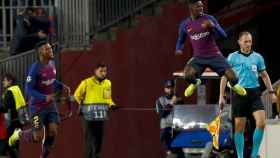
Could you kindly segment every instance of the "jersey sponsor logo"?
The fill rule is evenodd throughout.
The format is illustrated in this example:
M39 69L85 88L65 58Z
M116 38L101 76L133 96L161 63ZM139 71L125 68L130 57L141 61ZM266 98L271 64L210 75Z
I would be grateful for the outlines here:
M26 82L28 82L28 83L32 81L32 77L31 76L27 76Z
M206 37L206 36L210 35L210 32L207 31L207 32L198 33L190 36L191 39L194 40L199 40Z
M49 79L51 80L47 80L40 82L43 84L47 86L52 85L54 83L55 79Z

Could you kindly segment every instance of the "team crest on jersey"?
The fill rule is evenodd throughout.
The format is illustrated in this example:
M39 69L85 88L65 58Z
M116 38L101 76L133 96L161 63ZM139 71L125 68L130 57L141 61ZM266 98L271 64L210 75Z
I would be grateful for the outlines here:
M187 32L191 32L192 30L192 28L190 27L188 28L187 26Z
M253 64L252 67L251 67L253 72L257 72L257 65Z

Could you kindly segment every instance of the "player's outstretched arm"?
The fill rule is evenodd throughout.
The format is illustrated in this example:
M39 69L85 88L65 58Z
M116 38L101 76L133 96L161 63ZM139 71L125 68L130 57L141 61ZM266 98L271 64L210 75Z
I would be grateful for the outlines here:
M222 76L220 82L220 88L219 103L220 109L222 110L225 104L225 98L224 100L225 94L225 90L227 82L227 78L224 76Z
M177 38L176 49L175 54L181 54L183 53L182 49L183 51L185 41L186 39L186 35L187 37L186 33L184 29L184 23L182 23L179 28L178 39Z
M213 25L214 31L218 36L225 38L227 38L227 35L223 28L222 28L218 22L215 17L211 16L209 16L209 20L211 21Z
M270 78L266 70L263 71L262 72L261 70L260 75L267 89L271 95L272 102L276 103L277 102L277 98L275 94L275 91L273 89Z

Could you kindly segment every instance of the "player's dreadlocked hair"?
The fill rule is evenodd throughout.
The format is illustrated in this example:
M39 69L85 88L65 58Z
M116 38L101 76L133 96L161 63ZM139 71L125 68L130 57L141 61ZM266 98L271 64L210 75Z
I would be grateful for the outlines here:
M199 1L203 1L201 0L187 0L186 2L189 4L193 4Z
M42 40L38 42L35 46L35 50L38 52L41 46L42 46L48 43L48 41L46 40Z

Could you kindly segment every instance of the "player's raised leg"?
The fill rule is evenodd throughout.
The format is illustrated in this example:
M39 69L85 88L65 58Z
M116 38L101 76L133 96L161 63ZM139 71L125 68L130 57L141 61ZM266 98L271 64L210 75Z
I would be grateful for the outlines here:
M196 76L200 75L203 68L199 67L200 66L196 64L197 59L196 58L192 58L186 65L184 69L184 76L185 80L189 83L189 85L185 90L184 94L186 97L190 97L201 83L201 80Z
M228 85L233 91L239 95L244 96L247 94L246 90L239 84L238 83L238 79L235 74L233 70L230 68L225 71L225 75L227 78L229 82L228 82L229 84Z

